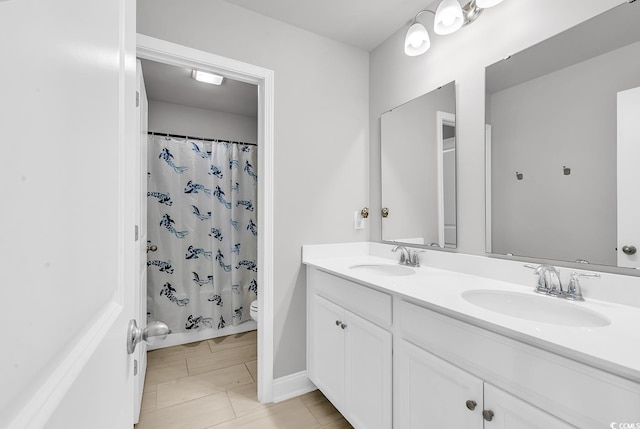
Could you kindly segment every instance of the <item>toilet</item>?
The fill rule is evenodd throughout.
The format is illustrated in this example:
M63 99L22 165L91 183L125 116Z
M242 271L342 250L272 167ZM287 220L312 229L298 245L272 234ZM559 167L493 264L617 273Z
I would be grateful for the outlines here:
M257 300L253 300L250 306L250 318L257 322L258 320L258 302Z

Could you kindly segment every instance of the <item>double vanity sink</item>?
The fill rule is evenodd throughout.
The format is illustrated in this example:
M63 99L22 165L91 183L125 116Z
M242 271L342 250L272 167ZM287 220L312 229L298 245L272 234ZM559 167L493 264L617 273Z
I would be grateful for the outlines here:
M614 422L640 422L640 307L635 289L640 286L638 278L605 274L598 280L584 280L585 302L534 293L537 277L517 262L428 251L421 255L422 268L398 264L398 255L390 252L392 246L376 243L305 246L302 260L307 266L308 304L307 338L308 376L356 428L415 428L430 420L426 427L451 427L594 428L607 427ZM618 297L618 302L595 299L599 292L594 285ZM628 299L620 299L621 281L632 292Z
M611 319L599 312L585 307L584 303L577 303L566 301L553 297L536 295L532 293L514 292L502 290L482 289L478 290L466 290L459 295L466 301L481 308L508 316L531 321L571 327L603 327L611 324ZM416 275L420 269L408 266L385 262L385 263L356 264L349 267L356 274L360 272L375 275L392 277Z

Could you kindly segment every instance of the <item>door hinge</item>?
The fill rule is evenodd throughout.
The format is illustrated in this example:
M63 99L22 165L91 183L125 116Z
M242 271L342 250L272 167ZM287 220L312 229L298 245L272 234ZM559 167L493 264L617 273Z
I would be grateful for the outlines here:
M135 241L138 241L139 239L139 226L137 225L135 225Z
M134 375L135 377L138 373L138 360L136 359L134 359Z
M136 107L139 107L140 98L140 94L137 90L136 92Z

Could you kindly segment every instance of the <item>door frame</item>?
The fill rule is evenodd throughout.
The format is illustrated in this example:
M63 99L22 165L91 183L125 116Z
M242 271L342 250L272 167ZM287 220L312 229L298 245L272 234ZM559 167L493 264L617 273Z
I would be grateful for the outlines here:
M438 223L438 243L441 248L445 248L445 230L444 207L444 139L443 125L451 126L455 128L456 124L456 116L455 114L442 111L436 111L436 134L437 168L437 191ZM457 228L457 215L456 217L456 230Z
M137 34L137 57L179 67L196 68L222 75L228 78L257 85L258 89L258 169L261 178L258 184L258 228L260 232L258 236L258 282L259 286L258 303L259 307L258 318L258 400L263 403L273 402L273 246L274 142L274 72L268 69L216 55L145 35Z

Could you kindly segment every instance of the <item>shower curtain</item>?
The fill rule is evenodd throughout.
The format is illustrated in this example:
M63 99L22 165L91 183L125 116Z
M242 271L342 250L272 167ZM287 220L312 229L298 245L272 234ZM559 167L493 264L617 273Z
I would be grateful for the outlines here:
M147 299L148 319L165 321L173 332L187 332L201 328L222 328L229 324L236 325L250 319L250 303L257 298L257 147L245 144L223 141L209 141L150 135L148 155L148 235L150 244L157 245L157 251L148 253L148 278Z

